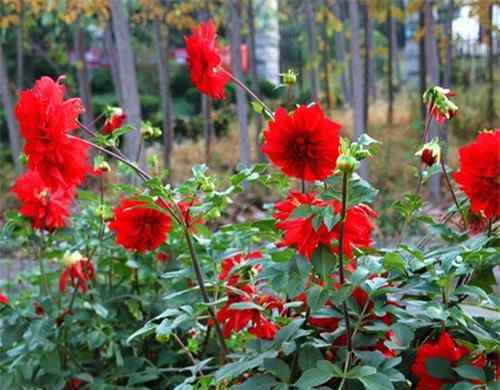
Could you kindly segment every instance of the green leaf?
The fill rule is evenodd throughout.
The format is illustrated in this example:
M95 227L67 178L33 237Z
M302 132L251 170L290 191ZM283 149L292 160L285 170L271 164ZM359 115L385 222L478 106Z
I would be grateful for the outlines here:
M312 368L305 371L297 381L295 384L296 387L303 389L310 389L316 386L318 386L330 380L333 376L333 374L325 371L318 368Z
M472 384L472 383L464 381L454 384L452 387L448 388L448 390L473 390L478 388L477 386ZM490 389L492 390L495 388L493 387Z
M440 379L454 379L454 373L450 364L447 360L440 358L430 358L425 360L425 364L426 368L432 377Z
M238 376L255 368L263 365L264 359L269 358L274 358L278 355L276 351L267 351L253 358L248 360L238 361L224 365L215 372L214 377L217 383L218 383L225 379L230 379Z
M406 263L405 259L398 253L396 252L389 252L384 255L383 260L383 264L386 269L390 271L394 271L399 273L402 274L405 272L406 267Z
M358 379L362 377L371 376L377 373L377 369L375 367L367 366L356 366L347 373L347 378L356 379Z
M261 114L263 111L263 106L259 103L255 101L252 101L251 104L253 109L256 113Z
M351 285L344 285L338 290L336 290L330 293L330 298L332 301L336 306L340 306L347 298L351 296L353 288L353 286Z
M475 366L469 365L462 365L452 369L456 372L462 377L466 379L479 380L482 382L486 382L486 379L484 371L480 368Z
M257 390L255 389L263 390L270 390L273 386L277 384L276 378L269 375L266 374L262 375L256 375L251 377L242 384L240 385L231 387L231 389L238 390Z
M318 361L322 359L323 357L320 351L316 348L312 346L306 345L299 352L299 356L298 361L300 369L303 371L316 367Z
M363 384L367 390L393 390L394 387L389 378L385 375L380 373L375 373L377 374L366 376L362 376L358 378Z
M272 358L274 359L264 359L264 368L269 371L273 374L278 378L284 382L288 382L290 377L291 372L289 367L283 360Z
M40 360L40 364L41 366L47 373L56 375L61 373L61 367L59 358L59 354L54 350L55 351L48 352L43 355Z
M311 268L310 264L304 256L296 255L289 263L289 267L288 271L289 275L289 279L287 288L287 292L290 297L293 297L299 294L304 290L308 277Z
M328 298L328 291L318 285L315 284L307 289L307 302L312 312L314 312L323 306Z
M314 271L319 274L322 280L327 280L335 269L336 261L336 257L329 248L324 245L320 245L313 253L312 259L312 263L314 267Z
M239 310L256 309L260 311L264 310L264 308L250 301L245 301L247 302L239 302L231 304L229 308L235 310Z

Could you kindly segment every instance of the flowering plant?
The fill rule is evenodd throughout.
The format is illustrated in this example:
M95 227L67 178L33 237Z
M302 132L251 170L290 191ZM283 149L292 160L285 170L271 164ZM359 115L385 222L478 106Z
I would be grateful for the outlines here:
M220 64L214 24L210 22L195 29L186 39L189 69L195 87L212 98L223 99L225 85L232 81L256 99L268 121L262 149L272 163L244 167L226 179L211 176L204 165L192 167L192 177L175 187L150 174L116 148L127 115L121 111L108 119L98 135L76 120L82 108L79 98L65 100L62 81L44 77L22 94L15 110L26 142L27 172L18 178L12 189L21 204L19 212L10 212L2 235L13 246L23 247L39 261L39 271L21 276L25 289L14 299L0 293L0 382L8 388L64 388L241 389L336 388L395 389L492 388L499 375L498 299L489 295L478 274L489 273L498 260L499 175L498 154L500 130L480 132L475 142L460 150L460 170L450 178L442 158L438 159L455 203L442 218L426 215L418 192L406 195L394 205L403 218L400 242L393 248L377 248L374 237L379 216L372 206L378 191L356 173L359 163L376 153L377 142L366 135L354 141L339 137L341 125L328 118L318 103L273 110ZM216 221L229 212L233 200L254 185L272 189L277 196L262 219L222 225ZM118 163L143 180L140 186L118 183L111 177ZM418 243L406 240L410 228L426 232ZM93 169L87 156L90 146L100 154ZM472 228L473 215L485 222L483 231ZM97 192L81 188L85 178L100 188ZM448 221L460 214L462 225L453 227ZM442 95L432 101L433 108L442 106ZM464 194L458 194L451 180L455 180ZM429 109L429 123L437 111ZM76 128L91 138L83 138ZM79 213L74 212L78 200Z

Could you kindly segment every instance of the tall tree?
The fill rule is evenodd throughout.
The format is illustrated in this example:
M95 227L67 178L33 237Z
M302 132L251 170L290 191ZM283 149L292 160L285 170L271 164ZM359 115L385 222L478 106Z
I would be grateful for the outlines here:
M11 93L9 89L9 80L7 72L5 58L1 41L0 44L0 94L2 99L2 103L4 111L4 115L6 119L9 136L10 149L16 172L20 172L22 168L19 158L21 151L21 142L19 129L14 114Z
M140 132L141 122L141 112L134 57L131 44L131 36L129 26L129 21L127 3L120 0L110 0L110 4L113 29L116 40L117 52L117 59L121 89L123 93L123 108L127 114L129 123L133 129L125 135L124 152L130 158L135 159L140 147L142 141Z
M24 35L24 1L20 0L20 4L19 21L16 27L16 66L17 70L16 77L16 86L17 90L21 90L23 88L24 68L24 51L23 47Z
M428 78L433 85L439 85L439 60L436 40L434 30L435 23L433 13L433 4L432 0L425 0L424 5L424 16L425 26L424 30L425 34L426 72ZM430 186L431 198L434 202L438 202L441 198L440 184L441 174L434 174L430 180ZM432 121L430 126L429 133L430 138L440 138L439 128L436 122Z
M251 83L253 92L260 96L260 92L258 80L256 50L256 33L254 11L254 4L253 0L248 0L247 5L247 11L249 35L249 52L251 79ZM263 120L261 114L256 114L252 116L255 118L255 141L257 158L259 162L265 162L266 158L261 149L260 135L263 128Z
M328 0L326 0L322 12L322 26L321 30L322 50L321 49L322 57L323 81L326 104L327 107L330 111L333 107L332 98L330 88L330 71L329 66L330 50L328 32L328 18L329 14L328 7Z
M74 46L77 60L76 62L78 85L79 93L85 110L82 115L83 123L92 130L95 129L92 103L91 88L87 63L85 56L86 51L85 38L85 31L81 23L81 18L77 18L74 33Z
M363 6L364 14L363 22L364 30L365 49L364 54L364 100L363 104L364 116L364 128L367 129L369 120L369 104L370 100L372 83L370 78L372 70L372 57L373 35L373 23L371 14L370 9L370 5L367 1Z
M425 41L424 37L420 37L418 41L419 47L419 96L423 96L426 89L426 81L427 77L426 68L426 60ZM425 14L422 8L419 12L419 28L422 32L425 30ZM424 123L426 115L426 107L422 104L420 105L421 111L421 119Z
M229 0L231 21L230 26L230 41L231 65L232 71L236 78L243 80L243 75L241 61L241 0ZM240 88L236 88L236 105L238 120L240 128L240 161L243 166L249 166L251 163L251 158L248 125L248 118L247 97L245 92Z
M387 74L388 82L388 103L387 122L391 125L393 124L394 108L394 95L393 72L393 47L395 43L393 39L394 35L392 32L394 26L392 14L392 7L390 4L387 9L387 39L389 44L388 57L388 76Z
M446 59L444 69L444 85L447 89L451 87L452 77L452 62L453 46L452 25L454 13L454 0L448 0L446 12L446 17L444 27L444 33L446 41Z
M316 36L317 38L316 30L315 13L313 0L305 0L305 15L307 38L308 65L309 70L310 90L312 100L318 102L319 98L318 71L317 73L317 47Z
M488 93L487 114L490 128L494 128L495 124L496 114L494 104L495 87L494 72L495 61L494 54L493 29L494 29L493 16L493 2L488 7L488 22L487 29L488 51L488 76L489 84Z
M116 49L115 43L113 39L113 34L111 20L107 25L104 31L104 46L109 63L112 79L115 90L118 100L120 106L123 106L123 96L121 88L117 58Z
M360 47L358 34L359 30L359 5L357 0L349 0L349 13L351 24L351 51L352 85L352 102L354 121L354 138L357 139L363 134L365 130L364 125L365 121L364 117L363 96L363 78L358 76L363 72L361 60ZM360 166L359 173L362 177L366 178L368 173L368 168L366 164L366 160L364 160Z
M173 102L170 90L170 78L168 64L168 31L166 31L160 19L156 18L154 21L154 39L157 55L157 60L160 92L162 108L163 123L164 157L164 163L166 168L171 169L171 155L173 147L173 140L174 136L173 131L173 121L174 117Z
M352 96L350 80L350 66L347 66L346 61L346 57L345 52L346 50L345 37L343 29L339 29L335 34L335 57L336 66L342 68L342 71L340 73L340 78L339 82L342 90L343 96L345 101L351 103L352 99ZM331 7L331 9L337 20L340 21L345 19L342 10L338 1L335 1Z

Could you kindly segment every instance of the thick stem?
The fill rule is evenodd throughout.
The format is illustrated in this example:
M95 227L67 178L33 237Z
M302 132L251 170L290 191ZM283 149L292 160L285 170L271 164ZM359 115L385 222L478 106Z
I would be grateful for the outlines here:
M227 352L227 348L222 330L219 322L217 319L204 283L203 276L200 264L197 257L192 241L192 240L187 228L184 231L190 254L192 262L192 264L203 299L207 307L210 316L213 322L219 342L221 349L221 359L224 363Z
M460 206L457 198L450 181L448 174L446 170L445 164L443 159L441 159L440 166L441 164L442 171L448 188L450 192L456 207L459 211L461 215L463 220L464 228L467 229L467 219L465 214Z
M251 97L261 105L265 111L267 115L271 117L271 118L275 118L273 112L262 99L261 99L251 90L242 82L231 73L223 68L221 69L241 88Z
M68 307L68 308L67 312L70 313L73 307L75 300L77 294L80 287L81 281L82 280L78 279L77 283L73 291L70 303Z
M342 188L342 200L341 219L339 223L339 248L338 252L339 260L339 271L340 283L342 287L345 283L344 266L343 262L344 240L344 229L347 209L348 191L348 184L349 174L345 171L343 175ZM347 345L348 349L347 362L346 364L349 365L350 357L353 349L352 347L351 332L349 315L347 305L345 301L342 303L344 318L346 327Z

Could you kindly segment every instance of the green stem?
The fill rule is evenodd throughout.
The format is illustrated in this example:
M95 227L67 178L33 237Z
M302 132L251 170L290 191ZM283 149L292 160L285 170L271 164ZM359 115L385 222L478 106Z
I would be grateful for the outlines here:
M221 361L224 362L228 350L225 341L224 337L219 321L217 320L215 312L211 304L211 301L206 288L203 277L201 266L197 257L193 244L191 237L187 228L185 228L184 231L190 254L192 262L193 269L204 301L207 306L208 311L211 319L212 319L221 349Z
M459 204L459 203L450 181L449 176L446 170L445 164L443 159L441 158L440 164L442 169L443 174L448 188L450 192L454 202L457 209L460 213L462 217L463 221L464 227L466 230L468 225L466 216Z
M347 208L348 194L348 182L349 174L345 171L343 175L342 186L342 200L341 219L339 223L339 269L340 283L342 287L345 283L345 280L343 258L344 238L344 231ZM353 349L352 347L351 332L349 315L347 305L345 301L342 304L346 330L348 353L347 360L349 363L351 353Z

